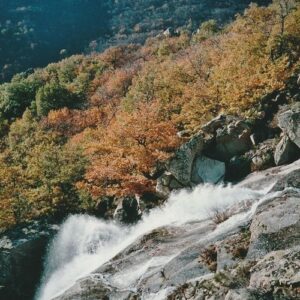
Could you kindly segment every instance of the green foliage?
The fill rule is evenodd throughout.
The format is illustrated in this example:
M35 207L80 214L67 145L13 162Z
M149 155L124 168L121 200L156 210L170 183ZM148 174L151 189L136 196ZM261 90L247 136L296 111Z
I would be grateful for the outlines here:
M38 116L43 116L47 115L50 110L54 110L65 107L76 107L77 98L78 97L56 81L51 81L53 82L48 83L39 89L36 95L36 107Z
M213 36L218 33L220 29L217 23L217 21L212 19L213 20L209 20L202 23L194 36L193 35L192 42L194 43L198 43L207 39Z
M300 37L292 34L286 34L280 35L276 35L271 39L269 43L271 59L274 61L282 57L287 57L289 62L291 63L295 63L299 58L300 48Z
M86 57L77 55L69 58L57 64L51 64L44 69L40 70L36 70L33 74L28 75L24 74L16 75L11 82L0 85L0 131L4 130L7 123L11 123L14 119L22 116L26 108L30 108L33 113L37 113L38 117L46 116L49 111L65 107L72 108L80 108L84 101L86 100L90 90L90 86L95 76L103 73L106 67L99 57Z
M0 113L2 117L10 120L17 117L20 117L24 111L30 104L35 98L35 93L37 88L36 84L31 82L27 82L21 79L22 80L15 80L11 82L13 83L8 84L4 84L0 86Z

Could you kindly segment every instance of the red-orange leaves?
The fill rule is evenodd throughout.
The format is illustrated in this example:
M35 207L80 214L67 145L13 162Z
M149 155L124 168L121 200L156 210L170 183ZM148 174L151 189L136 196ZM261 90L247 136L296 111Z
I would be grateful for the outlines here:
M67 108L63 108L63 109L55 111L50 111L47 117L43 120L43 124L46 128L50 128L56 132L62 135L69 137L75 134L80 132L89 127L95 127L99 124L106 119L106 115L103 111L103 109L97 108L93 108L86 110L71 110Z
M117 116L116 120L111 123L109 130L99 128L87 134L86 152L90 159L91 163L86 175L86 182L85 186L94 196L107 195L129 194L142 193L153 189L153 181L151 178L157 164L165 160L170 157L171 153L179 144L179 140L176 134L176 129L170 121L162 121L158 113L157 104L153 103L149 105L142 104L133 114L121 113Z

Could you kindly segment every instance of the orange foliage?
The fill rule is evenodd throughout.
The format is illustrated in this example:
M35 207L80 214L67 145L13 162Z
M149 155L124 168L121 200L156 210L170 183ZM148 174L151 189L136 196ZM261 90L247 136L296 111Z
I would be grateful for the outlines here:
M124 45L122 46L112 47L106 50L99 56L101 60L111 66L113 69L123 67L127 65L130 65L132 62L137 60L140 56L140 54L138 50L140 46L134 45Z
M141 104L137 110L132 114L124 113L120 113L114 121L110 125L108 131L102 128L86 131L86 153L90 159L90 166L86 174L86 180L83 185L95 196L108 195L133 194L137 193L141 194L146 191L153 190L153 186L154 182L152 176L155 171L157 163L162 162L169 158L172 152L179 144L179 140L176 134L176 130L173 124L169 121L162 121L158 113L157 104L155 102L150 105Z
M51 111L48 115L43 121L43 126L49 129L51 129L60 134L69 137L73 135L82 131L87 128L92 128L97 126L106 120L107 116L103 110L103 109L93 107L87 110L71 110L67 108L64 108L60 110L55 111Z
M162 35L148 40L144 46L130 45L110 48L101 54L77 55L40 69L27 77L17 76L13 82L0 86L0 115L8 109L13 114L15 109L24 99L24 93L30 95L26 112L21 120L0 118L0 128L9 128L9 134L2 141L0 158L0 224L14 220L31 218L35 206L35 215L46 214L58 205L75 206L82 200L74 186L87 194L86 201L106 195L116 196L137 194L152 191L161 166L171 155L181 142L176 134L178 130L188 129L190 134L197 132L204 123L221 112L255 117L260 113L259 102L268 93L284 88L290 75L299 74L300 60L300 10L299 1L285 0L289 7L283 11L277 0L268 7L250 6L243 15L238 15L235 21L220 31L215 21L205 22L192 37L183 33L178 36L166 37ZM40 102L38 97L46 86L56 85L69 96L64 98L59 94L47 93L47 98L41 102L45 105L59 102L59 106L49 106L49 108L70 107L49 112L42 120L35 118ZM6 151L12 152L6 157Z
M136 70L133 68L127 69L118 69L111 71L106 72L101 76L93 80L93 90L90 101L92 105L101 105L106 104L113 101L118 102L120 98L125 96L132 81L132 79L136 74Z

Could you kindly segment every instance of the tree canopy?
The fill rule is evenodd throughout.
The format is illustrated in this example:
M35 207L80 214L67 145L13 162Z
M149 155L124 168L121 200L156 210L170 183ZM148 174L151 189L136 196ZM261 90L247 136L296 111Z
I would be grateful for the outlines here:
M215 20L205 22L192 34L183 31L173 36L160 36L148 39L144 46L134 45L114 47L100 53L73 56L29 74L16 75L11 82L0 85L0 228L45 215L55 216L73 211L81 212L94 207L107 195L116 201L122 196L153 192L156 178L160 167L183 141L176 133L183 129L191 135L197 132L206 121L222 112L256 118L262 97L285 88L288 78L300 71L300 6L297 0L276 0L270 6L262 7L252 4L231 23L223 27Z

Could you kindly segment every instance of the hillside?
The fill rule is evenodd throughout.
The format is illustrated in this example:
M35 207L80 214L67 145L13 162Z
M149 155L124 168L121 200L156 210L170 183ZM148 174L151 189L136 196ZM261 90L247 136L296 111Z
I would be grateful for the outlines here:
M170 27L174 30L185 30L189 32L196 31L201 22L211 19L215 20L220 24L225 24L234 18L235 14L243 11L251 1L245 0L240 1L228 0L213 1L205 0L181 0L177 1L173 0L142 0L136 1L124 0L122 1L108 1L106 6L108 10L109 18L108 26L111 30L111 35L107 38L101 38L97 40L98 49L102 50L108 46L113 46L125 43L144 43L147 38L155 36ZM262 0L254 1L262 6L271 2L270 1Z
M71 0L53 0L49 1L29 0L15 0L11 1L1 1L0 8L0 81L8 81L15 73L32 68L44 66L51 62L56 61L68 55L82 52L89 41L99 36L105 35L108 30L106 26L108 17L102 1L80 0L75 1Z
M167 0L119 1L107 0L103 1L67 0L40 1L33 0L0 1L0 82L9 80L15 73L36 67L41 67L70 55L87 51L102 50L111 45L133 42L144 42L147 37L155 35L170 26L174 28L186 27L190 30L195 29L202 21L213 18L223 23L232 18L236 12L240 12L249 4L250 0L236 1L214 1L196 0L173 1ZM269 1L257 1L262 4Z
M47 66L16 74L10 81L0 85L0 299L10 300L137 299L236 299L299 299L299 259L300 117L300 2L296 0L275 0L267 6L251 4L230 22L225 23L232 10L215 10L210 6L203 17L215 17L198 24L189 21L180 9L172 22L167 21L170 11L150 0L152 8L148 10L145 2L125 1L107 2L105 14L110 15L110 34L105 41L95 40L90 45L91 53L68 56ZM147 27L155 15L166 20L162 25ZM177 30L159 31L174 23ZM197 6L196 1L178 1L182 8L187 2ZM101 45L118 44L99 52ZM143 19L129 17L143 12ZM126 43L133 40L141 41L145 43ZM82 12L88 1L82 1ZM72 5L71 0L60 5ZM215 1L221 8L223 1ZM11 46L12 54L18 46Z
M11 82L0 85L0 130L1 136L0 177L0 226L6 226L46 215L60 217L69 212L84 211L93 212L98 209L99 204L105 198L113 208L123 196L155 195L156 180L162 175L165 163L179 146L200 130L205 123L220 114L228 114L245 119L245 127L236 129L247 140L233 142L233 147L238 147L238 154L242 154L251 149L250 133L256 133L254 145L268 137L279 139L280 129L272 119L276 110L273 106L297 100L296 78L299 71L300 38L299 15L299 4L290 4L284 12L281 7L275 3L268 7L251 6L231 24L221 29L214 19L203 23L192 36L184 32L174 36L161 36L147 40L146 45L130 45L111 48L102 53L72 56L29 74L17 74ZM208 146L207 151L212 158L220 160L228 164L233 155L213 155ZM274 165L274 160L270 159L268 167ZM249 162L253 154L243 159ZM236 179L230 172L225 176ZM273 97L281 101L272 102ZM282 14L286 15L282 24Z

